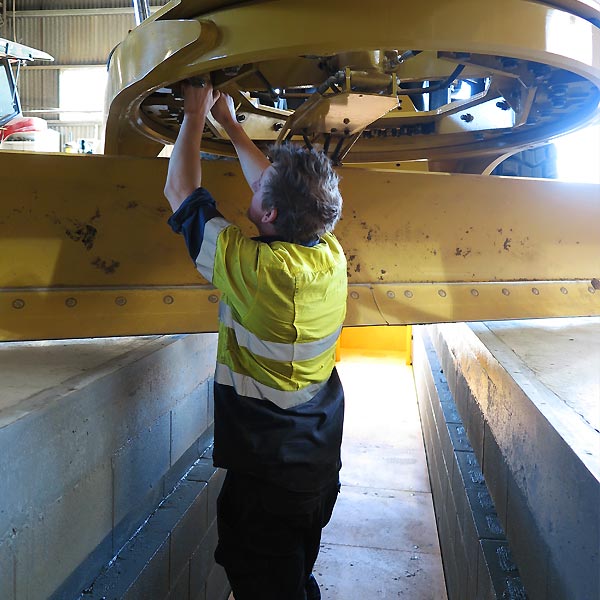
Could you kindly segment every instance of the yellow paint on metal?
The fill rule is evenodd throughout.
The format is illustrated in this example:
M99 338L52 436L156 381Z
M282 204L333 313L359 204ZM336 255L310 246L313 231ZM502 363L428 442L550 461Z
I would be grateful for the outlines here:
M328 133L337 131L341 133L345 131L350 135L358 133L368 124L380 118L398 106L398 99L387 96L381 96L374 94L352 94L348 92L326 97L321 96L317 94L312 97L316 102L309 101L296 111L289 121L289 125L296 129L307 127L313 132ZM303 108L313 104L304 119Z
M63 289L59 288L0 289L0 341L142 335L148 333L166 333L213 332L217 330L219 292L208 286L180 286L167 288L117 287L104 288L80 287Z
M367 326L363 327L343 328L340 338L340 343L341 349L370 350L380 352L410 352L410 344L407 345L407 326L374 327Z
M349 354L358 353L363 356L392 357L402 357L406 364L412 364L412 326L394 326L384 327L366 326L364 327L344 327L342 331L336 347L336 362Z
M202 54L215 45L219 35L213 23L195 20L168 22L151 19L145 21L116 48L110 59L112 66L109 71L106 132L118 132L114 135L105 135L105 153L140 154L157 154L163 147L157 140L168 140L173 136L166 132L156 131L156 127L150 128L139 109L139 105L148 92L163 86L172 80L174 69Z
M424 160L422 161L393 162L371 163L354 163L344 164L344 168L349 169L368 169L380 172L388 171L393 172L403 171L414 172L430 172L430 163Z
M444 322L538 318L561 316L594 316L600 314L600 293L586 280L564 281L530 281L448 283L442 284L422 283L349 285L346 325L393 325Z
M342 169L342 187L346 203L338 234L348 256L350 283L423 282L496 281L590 279L600 270L600 239L596 225L600 220L599 186L591 184L568 184L556 181L421 173L384 173L355 169Z
M568 71L586 79L594 90L600 87L600 56L596 50L600 42L600 30L587 20L598 13L590 3L569 1L546 4L517 0L491 3L472 0L432 0L427 3L413 3L403 8L402 19L397 19L396 7L385 0L374 0L365 11L364 3L353 0L334 0L325 3L315 0L247 3L208 1L174 3L145 25L129 34L127 51L113 57L113 69L134 72L148 45L159 44L160 52L169 57L167 70L157 64L138 82L127 87L112 82L109 97L118 97L121 103L111 105L106 135L107 147L111 153L151 155L157 147L147 142L148 136L162 142L176 137L176 123L167 127L149 118L139 107L152 90L189 76L245 65L274 65L274 70L291 83L298 85L297 74L300 56L368 56L387 48L418 48L424 55L406 63L406 73L401 69L398 74L408 80L420 77L413 69L421 64L420 79L461 53L474 53L484 57L511 57L527 64L531 61ZM359 162L409 160L426 157L448 165L459 157L463 159L484 154L496 155L544 141L591 118L596 106L589 106L578 116L577 111L555 114L553 122L546 125L542 114L540 124L533 126L536 114L526 128L527 110L516 113L518 122L511 138L500 124L482 134L466 114L440 114L427 123L436 126L436 134L399 138L360 139L352 148L348 160ZM493 93L488 100L491 104L472 116L477 121L493 122L498 110ZM187 24L197 21L203 24L194 49ZM146 33L159 23L162 28L160 41ZM223 151L222 140L206 142L216 151ZM527 85L528 98L533 98L536 83ZM578 44L567 42L571 34L577 35ZM476 60L466 70L482 68ZM504 69L503 75L510 83L511 75ZM444 61L434 57L442 50ZM184 17L190 21L169 20Z
M341 169L344 215L336 231L346 251L350 286L347 325L364 325L600 314L600 294L590 282L600 276L600 242L596 225L600 221L599 186L504 178ZM3 153L0 172L3 200L0 210L0 247L5 260L0 263L0 340L39 339L216 330L216 291L198 274L181 238L170 231L166 221L171 212L162 194L167 160L92 156ZM256 234L244 215L251 195L236 161L207 161L203 167L203 184L213 193L223 214L250 235Z
M152 17L156 19L167 19L172 20L185 19L189 19L199 14L203 14L210 11L219 10L236 4L240 4L245 0L170 0L167 4L158 10Z
M406 352L406 365L412 365L413 347L412 326L408 325L405 332L406 334L406 340L405 345L407 349Z

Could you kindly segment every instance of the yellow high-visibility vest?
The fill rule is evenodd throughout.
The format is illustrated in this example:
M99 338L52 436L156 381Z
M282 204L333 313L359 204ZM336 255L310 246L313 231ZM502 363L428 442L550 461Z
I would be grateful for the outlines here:
M269 400L281 408L289 408L310 400L330 376L335 362L335 347L345 315L347 286L346 263L342 248L333 234L327 233L312 247L280 241L266 243L245 237L238 228L218 216L206 222L204 236L196 264L201 274L222 292L220 311L216 382L233 386L238 394L248 397Z

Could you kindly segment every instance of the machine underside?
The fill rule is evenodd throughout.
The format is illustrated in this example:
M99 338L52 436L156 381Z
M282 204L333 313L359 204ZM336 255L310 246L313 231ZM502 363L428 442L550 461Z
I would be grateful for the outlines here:
M0 176L4 195L0 218L7 257L1 269L2 339L30 339L215 330L218 295L187 261L178 240L164 224L169 212L162 193L167 161L153 157L176 137L182 114L181 81L194 77L212 80L213 85L235 97L238 121L261 147L291 141L324 149L341 167L345 212L337 231L347 253L349 281L348 325L409 323L600 314L597 186L467 175L489 173L502 158L590 122L597 114L600 95L599 11L588 2L435 2L407 7L400 18L388 2L371 3L367 12L361 2L245 2L173 0L131 32L110 56L105 157L5 156ZM209 118L204 134L203 150L226 158L204 162L204 180L228 218L243 225L248 193L226 134Z

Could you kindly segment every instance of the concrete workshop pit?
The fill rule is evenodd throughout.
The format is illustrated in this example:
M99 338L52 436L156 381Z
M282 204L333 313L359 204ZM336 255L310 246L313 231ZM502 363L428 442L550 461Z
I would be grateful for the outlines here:
M315 570L325 600L407 597L413 600L530 599L583 600L598 597L600 438L597 419L600 390L600 319L583 318L422 326L414 328L414 372L406 363L406 329L380 328L369 336L379 350L363 349L344 331L338 368L346 389L347 412L342 453L342 489L332 521L324 531L322 549ZM215 502L224 474L212 467L212 381L216 347L214 334L0 344L0 480L0 596L1 600L118 599L226 600L229 584L211 556L216 542ZM402 332L390 342L378 337L385 330Z

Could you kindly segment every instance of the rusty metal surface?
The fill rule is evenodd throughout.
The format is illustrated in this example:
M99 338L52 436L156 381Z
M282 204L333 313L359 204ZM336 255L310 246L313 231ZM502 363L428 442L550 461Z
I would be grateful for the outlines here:
M152 155L156 150L150 139L163 143L175 139L181 107L172 92L174 83L189 76L211 72L217 87L258 95L282 88L301 89L320 86L335 69L351 71L352 91L358 95L366 90L396 98L396 74L402 85L449 78L458 64L465 67L458 79L486 81L483 90L469 99L416 110L409 95L400 96L401 109L362 125L357 135L350 126L342 136L336 126L336 140L352 145L345 162L380 162L428 158L451 169L452 161L488 156L488 163L517 150L539 143L588 122L597 111L600 94L600 60L594 49L599 44L600 30L588 19L600 13L591 3L575 2L536 3L518 0L490 4L465 0L450 3L440 0L406 7L401 20L395 19L388 2L374 2L366 12L362 3L337 0L326 3L308 0L300 4L291 0L246 3L191 1L171 4L148 20L163 24L162 36L148 38L143 26L129 34L127 51L114 57L111 69L132 71L145 55L150 41L154 57L169 56L167 72L157 65L127 89L114 80L108 95L122 100L110 106L106 145L110 153ZM199 33L199 49L191 50L183 29L185 21L212 23L219 39L202 43L203 33ZM232 152L227 140L213 128L206 132L205 147L217 153ZM384 55L417 48L421 53L391 68ZM312 143L328 143L318 127L308 127L305 132L294 131L296 140L306 137ZM258 140L267 140L282 115L262 120L263 133L252 132ZM321 123L317 113L308 123ZM344 18L344 27L338 27L341 14ZM255 35L246 35L250 26Z
M600 295L591 282L600 275L600 255L598 186L475 176L379 172L341 168L344 215L336 230L348 257L349 292L347 325L414 323L529 317L600 314ZM167 160L107 157L5 153L0 164L3 201L0 210L0 250L5 258L0 265L0 338L5 339L40 339L215 330L218 294L196 271L181 240L165 224L170 212L162 193L166 174ZM203 168L203 184L213 193L223 214L250 235L256 234L244 216L251 195L236 161L207 161Z

